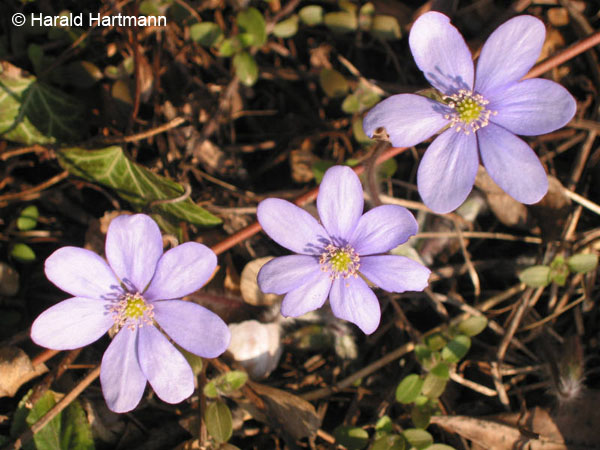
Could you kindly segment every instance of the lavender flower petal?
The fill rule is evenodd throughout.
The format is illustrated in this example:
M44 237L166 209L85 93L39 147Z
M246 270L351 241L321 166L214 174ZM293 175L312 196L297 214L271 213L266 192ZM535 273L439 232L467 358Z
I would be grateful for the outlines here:
M104 354L101 365L100 380L104 397L109 408L114 412L121 413L130 411L136 407L141 399L146 385L146 379L139 365L136 348L139 333L125 328L119 331Z
M99 339L115 323L107 308L108 303L102 300L77 297L62 301L46 310L34 321L31 331L31 338L38 345L57 350L69 350L85 346Z
M350 240L350 244L359 255L367 255L386 252L407 241L410 236L416 234L418 227L417 223L414 217L406 208L395 205L383 205L372 209L366 213L361 217L355 230Z
M319 272L311 279L306 283L289 292L284 298L281 307L281 312L283 316L290 317L297 317L319 308L324 304L329 294L332 282L328 275L323 272Z
M513 18L501 25L492 33L483 46L477 65L475 90L484 95L500 87L520 80L535 63L541 52L545 37L545 25L538 19L531 16L524 15Z
M451 94L461 89L472 90L474 75L474 69L471 54L462 36L456 28L450 24L450 19L441 13L433 12L428 12L419 17L412 27L409 37L409 44L416 63L427 79L435 88L445 94Z
M347 320L355 324L367 335L373 333L377 328L379 324L381 315L379 303L377 298L373 292L368 286L365 281L360 278L351 277L346 279L342 278L334 279L330 294L330 302L333 313L336 317Z
M195 303L178 300L169 300L153 302L155 316L155 320L172 340L187 351L206 358L213 358L218 356L226 350L229 344L230 334L228 327L218 315Z
M137 351L141 369L158 397L168 403L178 403L191 396L194 390L194 378L192 370L184 356L168 341L166 337L153 326L146 326L138 329L139 334Z
M110 267L100 256L86 249L75 247L62 247L50 255L45 261L45 273L48 279L59 288L76 297L100 298L119 287L119 282Z
M502 189L518 201L527 204L532 204L538 202L546 194L548 187L547 175L535 152L530 148L528 144L502 127L490 123L488 126L478 131L478 136L482 161L490 176Z
M296 253L308 255L318 255L322 253L323 247L327 245L329 240L326 230L308 212L289 202L281 199L269 198L259 203L257 210L257 217L260 224L269 237L282 246Z
M204 245L194 242L188 242L168 250L159 260L153 277L148 288L144 293L144 297L148 300L171 299L180 298L198 290L206 283L213 273L217 264L217 258L213 251Z
M109 226L106 238L105 251L108 262L118 277L128 286L129 290L141 292L145 289L152 278L157 262L162 254L162 237L157 224L148 216L141 214L134 215L121 215L112 220Z
M361 258L360 272L371 282L383 289L390 292L421 291L428 285L428 279L431 271L419 263L409 258L395 255L380 255Z
M497 111L497 115L490 117L492 122L505 128L514 134L525 135L538 135L551 132L566 125L572 118L576 111L576 101L566 89L557 83L544 79L531 79L516 83L504 88L499 88L492 94L488 94L487 98L490 102L490 109Z
M364 204L362 187L359 179L352 169L346 166L335 166L326 171L321 183L317 199L317 207L321 221L331 238L336 239L340 242L345 242L350 238L363 211Z
M479 164L476 138L473 134L467 135L462 132L457 132L453 129L448 129L434 140L425 153L419 165L417 176L419 192L425 204L434 211L440 213L447 213L457 208L466 198L472 189Z
M284 294L310 281L320 269L319 261L316 256L300 255L289 255L276 258L265 264L260 270L258 274L257 279L260 289L266 293L272 293L280 295Z
M450 121L444 118L444 114L448 114L451 110L442 104L423 96L410 94L402 94L389 97L379 103L368 112L363 121L363 127L366 134L371 138L379 127L384 127L389 136L392 145L398 147L406 147L415 145L427 139L447 125Z

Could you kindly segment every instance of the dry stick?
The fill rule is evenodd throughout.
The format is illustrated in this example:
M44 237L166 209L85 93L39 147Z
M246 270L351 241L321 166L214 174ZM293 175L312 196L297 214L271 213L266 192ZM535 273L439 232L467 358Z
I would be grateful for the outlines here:
M34 405L50 387L53 381L60 378L68 368L70 364L74 361L81 352L83 348L79 348L68 352L57 366L48 374L44 378L44 379L35 386L31 395L28 400L28 404ZM51 352L59 352L51 350Z
M188 119L181 117L177 117L164 124L146 131L132 135L127 136L115 137L110 137L102 139L102 143L107 144L127 143L140 141L151 137L169 130L175 128L184 123Z
M20 435L13 443L8 445L5 449L12 450L17 450L21 448L23 444L32 439L34 434L38 432L55 417L61 412L86 388L100 375L100 365L99 365L89 373L85 378L81 380L75 388L67 394L52 408L29 429Z
M59 174L40 184L29 189L26 189L20 192L15 193L11 193L0 196L0 202L19 199L24 200L28 199L29 196L37 193L44 190L53 185L58 183L63 180L69 176L69 171L64 171Z
M600 31L596 31L594 34L582 40L577 42L569 47L543 61L531 69L529 73L523 79L533 78L537 77L571 59L597 45L600 44Z

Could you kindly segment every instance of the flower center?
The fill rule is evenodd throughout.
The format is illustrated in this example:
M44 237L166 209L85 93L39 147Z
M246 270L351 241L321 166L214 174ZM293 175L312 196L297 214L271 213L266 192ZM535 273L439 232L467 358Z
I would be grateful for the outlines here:
M321 270L325 272L330 272L330 278L333 280L340 277L347 278L351 276L357 277L360 264L360 257L350 245L346 245L343 247L339 247L332 244L329 244L321 255L319 262L321 265Z
M132 330L140 328L145 324L152 325L154 315L153 310L153 305L146 302L141 294L137 293L133 294L127 293L120 296L118 300L110 309L116 324L119 329L125 326Z
M476 94L469 90L461 89L458 93L447 97L449 107L455 111L443 116L451 121L450 127L456 127L457 132L462 131L467 135L472 132L474 133L479 129L488 125L490 115L496 115L498 111L492 111L485 106L490 102L486 100L480 94Z

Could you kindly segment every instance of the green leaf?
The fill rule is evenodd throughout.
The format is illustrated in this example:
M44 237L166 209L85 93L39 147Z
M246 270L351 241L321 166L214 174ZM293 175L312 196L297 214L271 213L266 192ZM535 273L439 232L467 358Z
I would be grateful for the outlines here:
M356 117L353 121L352 125L353 135L355 139L359 144L364 145L370 145L374 141L368 137L364 131L363 126L363 121L361 117ZM391 159L387 161L394 160Z
M238 49L237 49L236 45L239 41L229 38L231 39L226 39L221 42L218 48L218 50L219 56L224 57L229 57L233 55Z
M231 371L221 375L207 383L204 389L204 394L210 398L214 398L220 395L228 395L240 389L247 382L248 376L246 372L240 371Z
M358 17L358 25L361 30L370 30L372 22L375 11L374 5L369 2L361 6L359 10Z
M30 205L23 210L17 220L17 228L22 231L33 230L37 225L37 220L39 216L38 208L34 205Z
M445 444L435 443L437 444L433 444L425 448L427 449L424 450L455 450L455 448L451 446Z
M450 363L455 363L462 359L467 353L471 345L471 341L469 337L465 335L458 335L443 348L441 353L444 360Z
M175 198L183 194L184 188L176 182L156 174L145 168L131 161L125 156L121 147L117 146L112 146L103 149L95 150L88 150L80 148L70 148L57 151L58 160L62 166L72 174L101 184L113 189L124 199L132 204L138 210L147 209L150 202L155 200ZM220 223L219 219L194 203L191 198L174 203L164 203L152 206L150 210L167 216L173 219L186 221L192 224L204 226L216 225Z
M370 449L371 450L405 450L407 447L407 443L404 437L400 435L394 434L387 434L376 439Z
M400 39L401 35L401 31L400 26L396 18L392 16L386 15L375 15L372 21L371 26L371 33L380 39L385 40L389 40Z
M411 411L411 419L415 427L423 429L427 428L430 422L432 414L432 407L427 403L423 405L414 405Z
M423 385L423 381L418 374L410 374L401 381L397 387L395 395L397 401L401 403L406 404L414 402L417 397L420 393Z
M287 19L280 22L275 25L273 29L273 34L278 37L283 38L289 38L293 36L297 33L298 29L298 24L299 20L298 15L294 14Z
M224 401L218 400L207 405L205 416L206 427L210 435L218 442L227 442L232 435L233 428L232 421L232 416L229 408Z
M40 450L54 450L75 449L80 450L95 449L90 426L85 413L78 400L74 400L67 408L52 419L47 425L34 435L33 439L35 446L25 446L26 449L33 448ZM31 426L47 413L51 408L55 406L61 395L49 390L37 401L31 410L24 406L31 392L27 394L19 404L11 431L13 437L24 431L27 426Z
M390 417L386 415L384 415L376 422L375 426L375 430L378 432L387 433L391 433L393 429L393 425L392 421Z
M434 361L434 357L437 353L435 354L424 345L419 344L415 346L415 356L419 363L427 370L432 367Z
M13 247L11 251L11 257L20 262L27 263L32 262L36 260L36 256L34 251L27 244L21 243L16 243Z
M431 372L427 374L423 383L422 390L423 395L424 395L431 399L436 399L442 395L445 389L447 382L447 378L442 378L438 376L434 373Z
M448 364L444 362L439 362L435 367L430 370L430 374L431 373L440 378L446 380L448 380L450 376L449 372L449 368Z
M402 432L404 436L410 444L420 450L425 448L433 443L433 437L427 431L420 429L407 429Z
M554 259L550 265L550 272L549 277L550 281L555 283L560 286L564 286L567 278L569 274L569 268L567 264L562 256L558 255Z
M461 333L470 337L476 336L480 333L487 327L488 321L485 316L472 316L463 321L458 325L458 329Z
M592 271L597 268L599 259L597 254L585 254L581 253L572 256L566 261L570 270L577 273L587 273Z
M433 333L425 338L425 344L429 350L433 352L437 351L443 348L446 344L446 340L441 333Z
M309 26L313 26L320 25L323 21L323 8L318 5L310 5L304 7L299 10L299 14L300 20L304 23Z
M378 173L381 177L385 178L389 178L393 176L397 170L398 167L395 159L388 159L382 163L377 167Z
M342 445L349 450L359 450L364 448L368 445L369 437L367 431L359 427L347 426L342 425L337 427L334 431L334 435L337 444Z
M536 265L526 269L519 274L520 281L530 287L544 287L550 284L550 267L543 265Z
M340 97L346 94L349 89L348 83L344 76L336 70L327 68L323 68L320 73L319 77L320 85L327 96L333 98Z
M329 12L324 15L324 24L334 32L343 33L356 31L358 27L358 23L356 15L352 13L345 11L339 11L335 12Z
M192 369L194 376L198 376L201 372L204 364L203 362L203 358L199 356L189 352L182 348L178 346L176 347L182 354L186 359Z
M251 34L253 37L253 45L261 47L266 41L267 36L266 31L266 24L263 15L255 8L251 7L246 10L238 12L236 19L238 25L243 32Z
M205 47L210 47L217 44L223 35L221 28L215 23L210 22L202 22L193 24L190 28L190 36L193 41L196 42Z
M236 54L233 59L233 63L235 70L237 76L243 84L247 86L251 86L257 81L258 77L258 66L253 56L249 52L243 51Z
M8 140L28 145L53 143L57 141L74 140L80 137L82 132L85 128L85 109L79 101L52 87L37 81L35 76L27 74L16 67L6 62L2 62L0 69L0 136Z
M343 112L350 114L358 112L360 109L360 104L358 96L356 93L351 93L346 97L342 103L341 108Z

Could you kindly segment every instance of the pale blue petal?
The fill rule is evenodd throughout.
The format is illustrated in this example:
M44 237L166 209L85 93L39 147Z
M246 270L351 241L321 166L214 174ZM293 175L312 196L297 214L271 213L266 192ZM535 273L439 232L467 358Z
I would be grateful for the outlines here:
M324 304L329 294L332 282L327 273L323 272L317 272L315 276L306 283L289 292L284 298L281 307L281 314L287 317L297 317L319 308Z
M409 41L411 51L417 65L432 86L447 95L454 93L461 89L471 90L473 85L474 69L471 54L462 36L456 28L450 24L450 18L438 12L428 12L417 18L410 32Z
M409 258L395 255L379 255L361 258L360 264L360 272L371 282L381 288L389 292L422 291L428 284L428 279L431 271L419 263Z
M452 111L442 104L423 96L410 94L400 94L389 97L378 104L367 113L363 122L364 131L371 138L379 127L384 127L394 147L408 147L413 146L427 139L438 132L448 124L449 120L444 118L444 114L448 114Z
M461 131L457 132L453 128L446 131L436 138L426 151L419 165L417 176L418 190L426 206L438 213L446 213L454 210L462 204L472 189L478 169L479 162L476 137L472 134L467 135Z
M169 342L165 336L153 326L144 326L138 330L139 335L138 342L138 356L141 369L155 392L160 399L168 403L178 403L191 396L194 390L194 377L192 369L183 355Z
M178 300L170 300L166 301L157 301L152 303L154 307L155 320L170 338L177 344L189 352L205 358L213 358L219 356L227 349L230 339L230 333L226 324L218 315L195 303Z
M108 262L115 273L128 287L132 291L143 292L154 275L156 265L163 252L162 239L159 227L149 216L142 214L134 215L121 215L112 220L109 226L106 238L105 251Z
M320 255L330 240L324 228L308 212L285 200L274 198L269 198L259 203L257 210L257 217L260 224L267 235L280 245L296 253L312 255Z
M133 410L138 404L144 392L146 384L146 378L142 372L138 361L137 350L138 331L123 328L116 335L103 356L101 365L100 380L104 397L109 408L114 412L121 413Z
M383 205L372 209L366 213L361 217L350 241L352 247L360 256L386 252L407 241L410 236L416 234L418 227L417 223L414 217L406 208L396 205Z
M158 262L154 276L144 296L147 300L170 299L180 298L196 291L202 287L212 275L217 265L217 258L214 252L203 244L192 242L187 242L169 250L163 255Z
M488 38L483 47L477 63L475 90L484 96L500 87L520 80L534 65L541 52L545 37L545 26L540 20L532 16L523 15L511 19L498 27Z
M572 119L576 111L576 101L566 89L557 83L544 79L531 79L515 83L495 91L492 95L488 95L486 99L490 101L489 108L498 112L490 117L490 121L505 128L514 134L534 136L551 132L564 126Z
M334 166L327 170L320 185L317 201L317 207L321 221L330 236L337 243L345 243L350 238L363 211L364 202L362 186L360 180L353 170L346 166Z
M493 124L490 124L477 132L482 162L491 178L506 192L518 201L527 204L537 203L546 194L548 187L548 181L546 173L536 154L527 143L503 128Z
M314 278L315 274L320 271L320 267L318 257L306 255L290 255L276 258L266 263L260 270L257 277L258 284L261 290L266 293L272 293L280 295L284 294L292 290Z
M85 346L95 341L105 334L114 323L112 315L108 310L109 303L103 300L75 297L63 301L51 307L42 313L33 323L31 331L31 338L37 345L57 350L69 350Z
M91 251L76 247L62 247L50 255L45 262L45 274L51 282L61 289L76 297L97 298L105 298L108 293L120 290L119 282L106 262L99 256Z
M377 328L380 322L381 313L379 303L377 298L365 281L358 277L352 277L346 278L339 278L334 280L330 294L330 302L332 311L335 316L342 319L347 320L355 324L367 335L373 333Z

